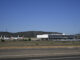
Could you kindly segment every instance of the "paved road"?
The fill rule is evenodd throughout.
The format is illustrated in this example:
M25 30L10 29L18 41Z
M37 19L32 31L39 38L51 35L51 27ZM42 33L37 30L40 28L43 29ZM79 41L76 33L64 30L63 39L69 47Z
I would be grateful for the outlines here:
M40 48L42 49L0 49L0 60L65 60L63 59L70 60L80 60L80 57L79 59L80 55L80 48L48 48L50 49L46 48L47 49ZM49 57L44 57L47 56ZM66 55L67 55L67 56L66 57ZM69 57L69 55L70 55L70 56ZM73 56L74 55L76 56Z
M67 56L52 56L44 57L40 57L28 58L27 57L21 58L8 58L0 59L1 60L80 60L80 55L71 55Z

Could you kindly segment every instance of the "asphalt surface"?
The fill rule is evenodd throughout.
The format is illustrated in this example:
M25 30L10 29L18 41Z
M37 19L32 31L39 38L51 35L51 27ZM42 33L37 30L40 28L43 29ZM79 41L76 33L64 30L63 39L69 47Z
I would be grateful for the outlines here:
M6 58L0 59L1 60L80 60L80 55L71 55L67 56L48 56L42 57L38 57L26 58L28 57L20 58Z
M23 49L0 49L0 60L80 60L80 48L44 48L46 49L42 48L30 49L25 49L27 48Z

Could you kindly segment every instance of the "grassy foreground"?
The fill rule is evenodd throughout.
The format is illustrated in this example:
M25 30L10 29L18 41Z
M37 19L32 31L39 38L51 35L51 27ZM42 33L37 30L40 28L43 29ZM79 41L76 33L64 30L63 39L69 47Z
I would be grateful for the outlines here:
M7 41L3 42L0 42L0 49L3 48L58 48L71 47L80 47L80 41Z

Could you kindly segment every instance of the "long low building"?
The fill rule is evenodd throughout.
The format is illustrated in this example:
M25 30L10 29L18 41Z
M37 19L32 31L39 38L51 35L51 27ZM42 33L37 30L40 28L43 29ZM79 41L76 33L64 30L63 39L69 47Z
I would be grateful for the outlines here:
M47 40L60 39L75 39L75 36L73 35L59 34L44 34L40 35L37 35L37 37L38 39Z
M19 35L16 37L11 37L1 36L0 39L7 40L15 40L24 39L24 37L19 37Z

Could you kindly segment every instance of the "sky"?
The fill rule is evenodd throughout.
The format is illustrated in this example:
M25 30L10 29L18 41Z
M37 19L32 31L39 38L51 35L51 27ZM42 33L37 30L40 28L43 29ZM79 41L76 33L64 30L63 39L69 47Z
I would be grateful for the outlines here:
M27 31L45 31L56 32L60 32L68 34L75 34L80 33L80 0L0 0L0 31L16 32Z

